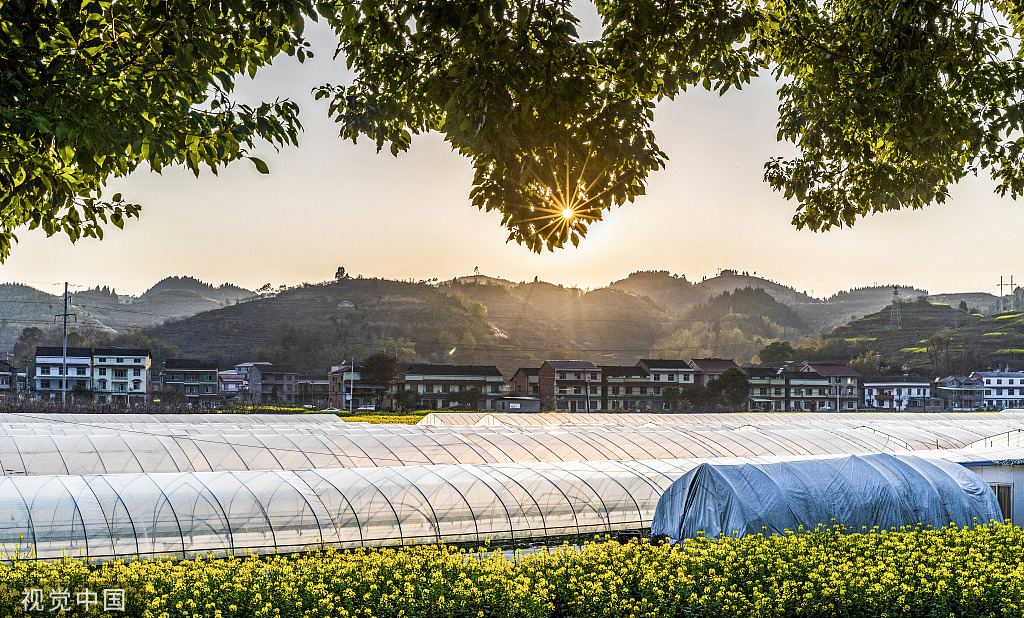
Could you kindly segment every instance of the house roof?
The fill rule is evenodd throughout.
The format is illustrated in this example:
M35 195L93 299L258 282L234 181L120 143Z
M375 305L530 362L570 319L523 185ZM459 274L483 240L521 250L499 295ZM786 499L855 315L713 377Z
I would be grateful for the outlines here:
M640 359L639 363L646 367L648 369L658 368L659 369L681 369L688 370L692 369L688 361L680 359Z
M975 372L971 375L977 375L986 378L1024 378L1024 372L996 371L986 371L982 372Z
M768 378L778 376L780 375L780 369L776 367L766 366L747 366L740 369L749 376L759 378Z
M602 372L606 377L641 377L645 378L648 376L648 372L642 368L634 365L629 366L601 366Z
M539 375L539 367L535 368L529 367L521 367L516 371L514 375L521 373L527 376L535 376Z
M501 373L496 366L466 365L446 365L424 364L409 364L404 367L403 374L410 374L431 375L436 376L440 375L479 376L493 376L502 377Z
M271 364L267 365L255 365L252 367L252 371L258 371L261 375L266 374L298 374L298 371L294 367L283 365L274 365Z
M838 363L817 363L809 362L804 365L825 377L861 377L861 374L847 365Z
M134 348L95 348L91 351L93 355L116 356L120 356L124 357L131 356L150 356L152 352L148 349Z
M165 369L198 370L218 370L220 365L215 361L210 361L194 359L182 359L169 359L165 361Z
M697 370L707 374L719 374L730 368L739 368L737 364L731 359L710 358L692 359L689 365Z
M12 364L5 360L0 360L0 372L8 373L12 371Z
M59 357L64 354L62 346L37 346L35 354L36 357ZM92 357L92 348L67 347L67 357Z
M595 369L598 367L595 364L589 361L571 360L548 360L544 363L557 370L572 369Z

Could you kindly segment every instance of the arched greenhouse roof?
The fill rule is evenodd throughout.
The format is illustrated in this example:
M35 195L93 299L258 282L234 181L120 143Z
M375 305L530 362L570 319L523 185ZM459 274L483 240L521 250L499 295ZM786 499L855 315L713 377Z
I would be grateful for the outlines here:
M522 541L650 528L661 495L679 478L710 459L676 459L668 460L414 466L349 469L284 470L8 477L0 479L0 539L9 557L15 550L42 559L81 555L96 558L144 556L188 557L197 555L289 552L327 545L346 548L436 542ZM928 452L928 459L936 468L959 468L944 459L1021 458L1019 447L981 451ZM717 461L735 464L776 464L796 458L762 457Z
M126 424L61 422L0 425L0 472L7 476L62 474L94 474L276 470L424 465L661 459L713 457L792 456L931 450L1003 443L1024 425L1024 421L1001 415L986 415L966 421L944 420L935 423L875 422L868 425L826 422L799 423L725 424L590 425L545 427L531 426L422 426L334 423L233 425L217 423L193 426L176 423Z
M996 416L985 413L781 413L722 413L702 414L604 413L483 413L431 412L418 423L422 425L557 425L638 423L643 424L691 424L789 422L871 423L877 421L891 421L895 416L908 423L976 420ZM1017 417L1024 420L1024 412L1003 413L1000 417Z
M985 480L964 467L945 460L881 453L841 457L762 463L707 462L699 465L674 482L658 502L651 530L652 536L677 540L701 536L777 534L823 526L841 525L853 533L876 528L884 530L918 525L939 528L952 524L962 526L1001 520L1000 506Z

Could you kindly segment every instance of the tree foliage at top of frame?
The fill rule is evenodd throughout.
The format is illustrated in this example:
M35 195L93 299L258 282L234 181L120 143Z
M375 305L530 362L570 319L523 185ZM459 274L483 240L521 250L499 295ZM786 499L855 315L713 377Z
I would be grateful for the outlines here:
M297 105L285 99L248 107L231 99L234 78L255 71L283 52L303 60L309 53L302 35L305 20L325 18L338 36L338 51L356 75L351 85L318 87L344 139L366 138L396 154L409 148L414 134L436 130L474 165L472 204L500 212L511 239L537 252L577 243L605 211L643 195L648 175L666 165L651 129L655 102L695 86L721 92L741 86L763 70L772 70L779 84L778 140L793 142L799 154L766 162L765 181L797 203L793 224L815 230L851 224L866 214L942 202L959 179L984 170L996 180L998 193L1016 198L1024 189L1021 95L1024 67L1017 52L1024 11L1017 3L940 2L933 0L594 0L605 27L599 40L582 40L568 0L337 0L332 2L232 0L199 3L183 0L0 0L0 259L8 255L18 227L41 228L49 235L100 236L106 223L122 226L125 217L138 216L139 205L102 194L105 182L146 165L155 170L178 164L197 174L245 157L258 139L280 145L295 144L300 127Z

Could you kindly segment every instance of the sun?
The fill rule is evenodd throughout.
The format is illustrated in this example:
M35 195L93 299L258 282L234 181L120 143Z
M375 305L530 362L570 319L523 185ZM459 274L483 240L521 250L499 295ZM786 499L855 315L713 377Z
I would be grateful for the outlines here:
M563 209L561 214L564 220L570 220L575 217L576 213L574 209L568 207Z

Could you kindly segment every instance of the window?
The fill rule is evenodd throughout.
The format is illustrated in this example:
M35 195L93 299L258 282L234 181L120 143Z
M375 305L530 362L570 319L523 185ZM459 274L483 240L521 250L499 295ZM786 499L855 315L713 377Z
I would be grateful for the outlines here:
M582 394L582 391L580 387L574 387L573 390L573 394L580 395L578 394Z
M997 379L996 382L997 385L1001 385L1002 383L1002 379Z
M564 373L559 373L558 375L558 379L561 380L565 380L566 378L566 374Z
M98 373L99 371L99 375L104 376L106 375L106 368L99 368Z
M119 363L123 363L124 361L124 359L122 358L116 358L116 362Z
M667 376L667 380L670 381L675 381L676 374L668 374Z
M995 494L1000 507L1001 515L1004 520L1010 519L1012 511L1012 485L1006 484L990 484L990 487Z
M50 387L50 380L41 380L40 383L40 388L43 389L49 389Z
M142 359L140 358L136 358L132 360L134 360L134 363L138 364L142 363Z
M140 376L141 376L141 369L139 368L135 368L133 371L133 375L137 377Z
M38 369L37 373L40 375L50 375L50 367L40 367L36 368Z
M106 388L106 380L99 380L98 383L99 387L101 390L105 390Z
M595 373L591 373L590 375L590 379L593 380L597 380L599 379L597 374Z
M132 388L135 390L139 390L141 387L141 380L135 380L134 379Z
M205 386L205 393L208 394L212 394L213 392L213 387L208 385L209 386Z
M621 394L620 393L620 387L616 386L614 387L612 387L612 394L617 395Z
M103 363L107 362L107 359L104 357L102 357L98 359L98 362Z
M82 367L78 367L77 369L76 367L76 375L81 376L87 375L86 374L86 368Z
M660 374L654 373L656 374L652 374L652 377L653 381L660 381Z
M127 374L126 370L121 369L123 370L114 370L114 378L124 378L128 375Z
M625 387L625 394L628 395L632 395L633 393L633 387Z
M639 387L639 394L644 395L648 394L647 393L647 387Z

